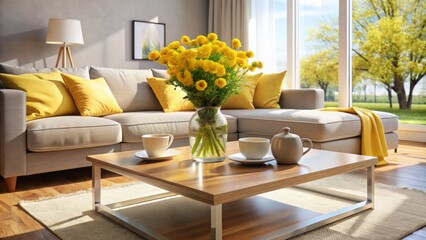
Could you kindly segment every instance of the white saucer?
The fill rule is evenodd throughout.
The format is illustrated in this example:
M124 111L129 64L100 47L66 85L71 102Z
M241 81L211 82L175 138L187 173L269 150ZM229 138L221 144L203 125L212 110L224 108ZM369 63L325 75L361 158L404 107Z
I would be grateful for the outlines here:
M150 157L148 156L146 151L144 150L137 152L134 155L139 158L141 158L145 160L166 160L171 159L175 156L181 153L180 152L180 151L173 149L168 149L162 156L154 157Z
M246 159L241 153L237 153L229 156L229 158L230 160L238 162L249 165L259 165L270 161L275 160L274 156L269 154L265 155L262 159Z

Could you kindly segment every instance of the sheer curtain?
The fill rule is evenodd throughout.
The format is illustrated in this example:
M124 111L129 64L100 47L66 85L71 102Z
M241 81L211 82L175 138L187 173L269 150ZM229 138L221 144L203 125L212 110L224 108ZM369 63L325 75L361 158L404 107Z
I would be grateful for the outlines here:
M276 30L275 11L275 0L251 0L251 14L249 24L249 49L255 53L255 59L263 62L264 68L261 70L264 72L272 72L277 71L276 46L276 35L275 28Z
M230 45L233 38L238 38L241 42L244 50L248 50L248 24L250 12L250 0L209 0L209 13L208 32L215 32L219 37L223 41Z

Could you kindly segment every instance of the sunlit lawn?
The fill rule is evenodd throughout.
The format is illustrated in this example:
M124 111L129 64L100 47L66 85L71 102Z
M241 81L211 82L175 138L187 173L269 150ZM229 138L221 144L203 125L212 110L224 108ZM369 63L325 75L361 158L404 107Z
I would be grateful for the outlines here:
M426 104L413 104L410 110L399 110L398 104L394 104L393 109L390 108L388 103L366 103L354 102L352 106L359 107L374 110L382 111L392 113L399 116L399 123L410 124L415 124L426 125ZM337 102L325 102L325 107L337 107Z

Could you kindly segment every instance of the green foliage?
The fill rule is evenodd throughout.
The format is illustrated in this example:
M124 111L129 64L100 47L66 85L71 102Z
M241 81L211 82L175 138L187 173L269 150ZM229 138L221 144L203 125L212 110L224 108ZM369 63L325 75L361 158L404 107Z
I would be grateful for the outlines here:
M325 95L325 99L327 99L327 90L330 85L337 85L338 73L338 61L336 52L331 50L323 50L307 57L301 60L301 76L302 84L308 87L317 85L324 90Z
M411 107L413 90L419 81L426 76L426 0L353 0L353 64L355 71L353 75L355 78L368 78L381 82L387 89L391 89L397 94L399 105L401 109L408 109ZM338 42L338 36L336 30L338 27L335 22L331 22L321 24L318 30L312 32L311 39L315 39L323 44L323 48L335 50ZM407 80L409 83L409 91L407 95L404 84Z
M413 104L410 110L404 109L406 110L391 108L393 109L389 108L389 105L385 103L363 103L359 102L357 103L353 103L353 106L358 107L364 108L372 110L382 111L392 113L399 117L399 123L409 124L413 124L426 125L426 104ZM337 107L339 103L335 102L326 102L324 107Z

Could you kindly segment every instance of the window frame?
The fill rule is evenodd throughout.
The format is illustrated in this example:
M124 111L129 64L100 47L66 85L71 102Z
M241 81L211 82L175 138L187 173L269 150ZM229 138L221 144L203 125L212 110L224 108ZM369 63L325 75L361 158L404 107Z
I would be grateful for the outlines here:
M352 107L352 57L351 53L352 45L352 0L339 0L339 56L338 77L339 107ZM287 87L294 89L300 89L300 76L299 41L299 0L287 0L287 62L288 66L287 79Z

